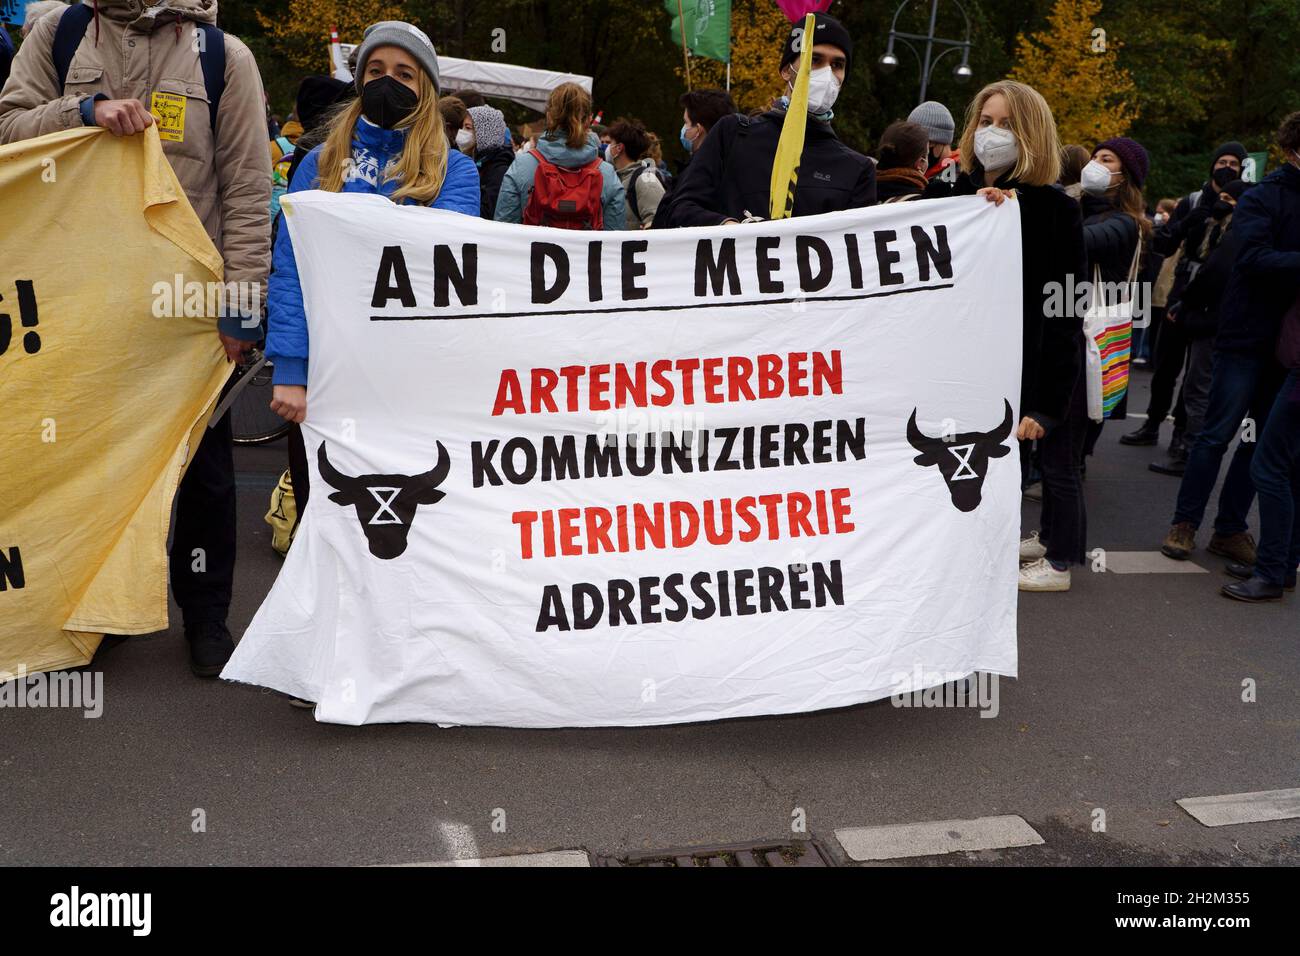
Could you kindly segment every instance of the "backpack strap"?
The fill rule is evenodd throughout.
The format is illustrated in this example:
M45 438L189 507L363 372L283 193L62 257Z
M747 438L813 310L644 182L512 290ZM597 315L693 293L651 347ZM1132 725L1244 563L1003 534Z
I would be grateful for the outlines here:
M636 185L639 178L647 168L638 162L637 167L632 174L626 187L627 199L635 219L639 222L641 218L638 202L636 196Z
M215 136L220 103L225 86L226 55L224 33L213 24L197 23L194 25L204 33L204 44L200 57L200 64L209 101L210 125Z
M59 19L52 45L51 54L57 77L59 94L62 96L71 62L94 16L94 9L89 5L80 3L68 8Z

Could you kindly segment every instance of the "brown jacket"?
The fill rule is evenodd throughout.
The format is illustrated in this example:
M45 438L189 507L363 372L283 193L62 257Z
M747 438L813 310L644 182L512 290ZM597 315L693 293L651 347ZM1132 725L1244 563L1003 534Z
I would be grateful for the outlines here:
M163 148L189 200L223 258L226 282L265 282L269 268L271 175L263 89L255 61L247 46L232 35L225 34L225 86L221 97L215 145L201 65L190 21L215 23L217 0L154 0L152 7L142 0L98 0L98 10L71 62L64 88L60 91L51 49L60 14L42 17L22 45L0 100L0 145L82 125L80 101L102 91L109 99L138 98L149 110L153 91L178 94L186 98L182 141L163 140ZM223 322L223 331L235 333Z

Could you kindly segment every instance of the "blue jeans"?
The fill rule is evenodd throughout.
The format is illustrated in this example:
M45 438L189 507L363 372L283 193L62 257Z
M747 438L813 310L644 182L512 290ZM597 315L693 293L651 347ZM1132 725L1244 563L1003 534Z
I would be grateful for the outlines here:
M1300 561L1300 368L1290 372L1278 395L1254 456L1251 473L1259 498L1261 534L1257 554L1256 575L1274 586L1282 586L1287 575L1294 573Z
M1191 450L1179 490L1173 523L1187 522L1198 529L1219 474L1223 456L1248 413L1254 420L1256 440L1262 433L1276 393L1278 378L1272 359L1216 350L1205 418ZM1247 531L1247 517L1256 492L1249 472L1257 441L1242 441L1238 445L1228 469L1220 496L1215 525L1216 534L1229 535Z

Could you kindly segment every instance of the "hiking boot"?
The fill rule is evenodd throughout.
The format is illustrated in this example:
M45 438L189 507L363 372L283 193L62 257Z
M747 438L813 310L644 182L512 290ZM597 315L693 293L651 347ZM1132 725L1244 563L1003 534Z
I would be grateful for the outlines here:
M1209 552L1229 559L1234 562L1249 565L1254 565L1256 560L1256 544L1252 536L1247 532L1240 532L1228 535L1222 535L1215 533L1212 537L1207 548Z
M1225 585L1220 589L1224 595L1239 601L1250 603L1260 603L1280 600L1283 595L1283 588L1268 583L1258 577L1252 577L1248 580Z
M1064 570L1058 570L1044 557L1020 568L1018 590L1028 592L1060 592L1069 591L1071 584L1071 574L1068 567Z
M1036 561L1046 556L1046 547L1041 543L1039 533L1036 531L1020 541L1019 550L1019 558L1021 562L1026 563Z
M1248 580L1254 576L1256 566L1233 562L1224 567L1227 574L1240 580ZM1297 573L1295 568L1287 574L1284 580L1284 590L1293 591L1297 589Z
M1172 526L1161 547L1161 552L1166 556L1175 560L1187 560L1195 546L1194 542L1196 530L1190 522L1179 522Z
M191 670L196 677L205 678L214 678L218 676L230 657L234 649L233 638L224 622L206 622L185 627L185 635L189 645Z
M1159 440L1159 423L1148 420L1136 430L1121 436L1119 440L1121 444L1132 446L1149 446L1157 444Z

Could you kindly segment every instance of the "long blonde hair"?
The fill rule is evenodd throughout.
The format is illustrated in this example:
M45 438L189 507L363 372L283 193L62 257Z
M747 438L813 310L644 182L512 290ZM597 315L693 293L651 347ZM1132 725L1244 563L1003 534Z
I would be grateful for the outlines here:
M962 169L971 170L977 165L974 152L974 139L984 105L993 95L1002 94L1007 101L1010 131L1016 136L1019 157L1011 177L1022 184L1042 186L1055 184L1060 177L1062 150L1058 132L1050 107L1040 93L1028 85L1009 79L990 84L980 91L968 108L965 128L960 143Z
M418 101L415 110L395 128L408 130L401 155L380 172L381 181L398 181L399 187L392 195L392 200L399 203L406 199L427 205L438 196L446 175L449 148L438 103L437 91L427 73L420 69L417 78ZM362 104L360 96L333 118L324 144L318 166L318 188L327 191L342 192L345 175L352 163L352 142L355 128L362 115Z

